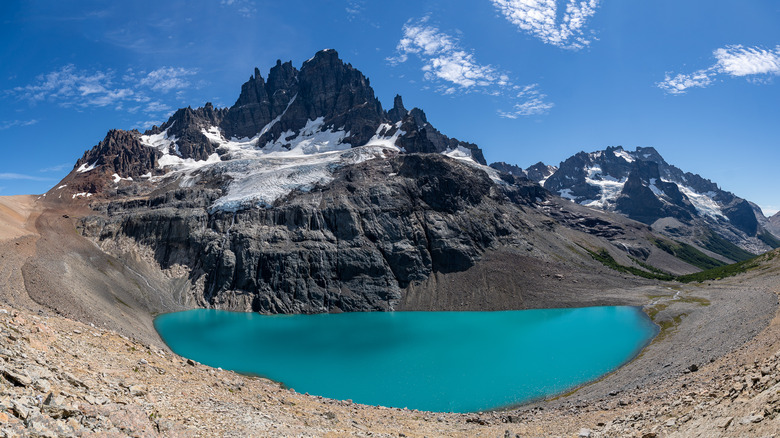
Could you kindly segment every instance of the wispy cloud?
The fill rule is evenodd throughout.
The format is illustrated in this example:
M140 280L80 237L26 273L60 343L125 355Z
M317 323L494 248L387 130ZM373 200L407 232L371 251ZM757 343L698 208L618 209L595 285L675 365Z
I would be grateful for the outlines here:
M593 37L585 33L587 21L596 13L599 6L600 0L491 0L495 7L504 15L507 20L524 32L528 33L546 43L562 48L578 50L589 45ZM566 3L560 22L558 19L559 13L558 3Z
M148 87L155 91L166 93L172 90L187 88L190 84L185 77L195 75L196 71L182 68L170 67L162 67L149 73L139 81L139 85Z
M38 177L24 174L14 173L0 173L0 180L18 180L41 181L49 181L52 179L48 178Z
M45 168L39 170L39 172L45 173L54 172L60 172L69 168L74 164L71 163L64 163Z
M349 0L345 8L345 12L346 12L349 20L351 21L360 16L363 12L365 8L365 0Z
M155 125L159 126L163 124L163 120L149 120L145 121L138 121L131 125L130 129L136 129L143 132L144 131L151 128Z
M10 94L34 104L45 101L57 104L63 107L72 107L81 109L110 107L119 110L125 110L131 113L139 111L152 115L170 112L172 107L156 99L174 90L184 90L192 85L187 78L195 75L198 71L177 67L162 67L150 72L141 71L137 72L130 70L120 77L112 70L100 71L84 71L70 64L57 70L37 76L35 82L8 90Z
M232 7L242 16L246 18L250 18L254 17L257 12L256 5L254 1L246 0L221 0L219 5L225 6Z
M15 127L24 127L33 125L39 122L37 121L39 120L34 119L30 120L22 120L4 121L0 122L0 130L4 130L9 129Z
M688 74L682 73L678 74L666 73L663 81L657 83L656 85L667 93L675 95L685 94L689 88L706 88L714 83L719 76L744 77L753 82L764 82L770 80L774 76L780 75L780 45L773 50L756 47L745 47L741 45L731 45L712 51L716 62L708 68L698 70Z
M508 74L491 65L478 63L475 54L462 48L458 39L427 23L430 18L426 17L418 21L408 21L403 27L403 35L396 47L396 55L386 59L392 66L408 62L410 54L416 56L422 63L423 78L435 84L438 92L449 95L459 93L481 92L488 95L509 97L513 106L513 110L498 112L503 117L546 113L554 105L543 100L547 97L538 91L538 85L520 86L513 84Z
M521 102L516 103L511 111L499 111L499 116L512 119L516 119L522 116L529 116L542 114L546 114L555 105L545 100L547 96L539 92L538 88L538 84L532 84L524 87L518 92L517 97Z

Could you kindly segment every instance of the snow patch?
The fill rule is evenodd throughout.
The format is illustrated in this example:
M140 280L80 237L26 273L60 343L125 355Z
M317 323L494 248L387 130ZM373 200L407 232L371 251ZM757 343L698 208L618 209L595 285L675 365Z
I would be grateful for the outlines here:
M97 167L97 160L93 163L88 165L87 163L82 164L77 170L78 173L85 173L95 169Z
M622 158L629 163L635 162L635 158L629 153L621 149L619 149L613 151L614 155L619 158Z
M319 117L314 120L308 120L306 124L297 134L290 130L282 133L278 139L274 141L270 141L263 146L263 150L269 153L278 152L286 154L307 155L326 152L341 151L350 149L351 145L342 141L349 136L350 132L339 129L334 131L332 127L322 131L324 123L324 117Z
M718 219L728 219L722 212L720 207L711 196L715 196L714 192L709 192L704 194L700 194L694 191L692 188L678 184L680 191L689 199L696 209L698 214L701 216L709 216Z
M133 178L131 177L124 178L120 176L116 173L115 172L112 176L112 182L116 184L123 180L128 181L133 181Z
M277 200L296 190L308 191L320 184L326 184L333 180L333 172L340 167L378 158L386 158L389 153L395 153L399 149L380 146L363 146L346 150L307 154L301 154L299 148L286 152L276 152L260 155L253 159L232 160L227 162L223 162L218 166L233 179L228 187L227 194L216 201L212 206L212 210L235 211L245 208L258 207L270 208Z
M395 148L401 150L396 147L396 142L399 136L406 135L405 131L400 130L401 123L399 120L395 125L385 124L380 124L374 135L366 144L366 146L378 146ZM394 126L396 129L395 134L388 136L385 134L390 131Z
M59 190L64 188L67 187L67 184L63 185L61 185L56 188L56 190Z
M658 197L662 197L666 196L665 192L659 188L657 187L656 182L657 184L657 179L652 177L649 181L649 187L652 192Z
M461 146L457 146L457 147L453 149L449 148L443 152L443 155L449 156L449 157L461 160L465 160L474 161L470 150Z
M191 158L181 158L177 142L176 136L168 136L168 130L170 127L159 134L149 135L142 135L139 140L144 145L158 149L163 155L158 161L158 168L164 168L169 167L168 171L191 171L216 162L220 161L219 155L215 153L210 155L206 160L195 160ZM220 139L218 127L203 131L210 141L214 141L213 137L218 135ZM151 179L151 174L142 176Z
M598 187L600 191L600 195L598 199L590 199L580 202L580 204L591 207L596 207L605 209L615 201L621 192L628 178L619 180L609 175L602 175L602 169L598 166L593 166L585 169L587 174L585 180L587 184Z
M178 154L178 147L176 144L177 138L174 136L169 137L167 133L170 127L160 133L152 135L144 135L140 136L139 140L143 145L157 149L165 155L169 155L172 149Z
M571 200L576 202L576 197L572 194L571 189L566 188L568 189L563 189L559 191L559 196L563 198Z
M86 192L80 192L82 193L77 193L72 195L72 199L74 199L78 197L90 197L94 194Z

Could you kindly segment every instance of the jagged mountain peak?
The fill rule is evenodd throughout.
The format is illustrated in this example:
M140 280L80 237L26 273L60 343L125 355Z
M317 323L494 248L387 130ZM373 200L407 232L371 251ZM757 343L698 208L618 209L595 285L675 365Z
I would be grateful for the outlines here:
M620 146L612 146L601 150L590 152L580 152L563 161L557 171L542 183L544 187L554 193L579 204L617 212L650 225L661 219L668 218L690 224L700 221L731 241L742 245L747 249L757 252L768 249L757 237L762 231L757 216L749 202L719 188L714 182L695 174L683 171L667 162L654 147L637 147L633 152Z
M72 173L58 185L58 197L134 192L140 185L180 179L178 186L206 178L231 193L215 204L230 209L258 205L270 205L290 190L305 189L329 181L335 167L401 153L440 153L478 166L486 164L482 152L476 145L448 137L432 127L422 109L406 110L401 96L396 96L392 110L385 111L376 96L368 78L350 64L343 62L335 50L327 49L318 52L298 69L290 62L277 61L264 78L257 67L243 85L234 105L228 108L215 108L210 102L199 108L180 108L164 123L141 134L136 131L111 131L101 143L85 153ZM270 154L286 161L270 161L265 158ZM279 173L280 166L298 170ZM261 180L260 175L273 179L271 183Z

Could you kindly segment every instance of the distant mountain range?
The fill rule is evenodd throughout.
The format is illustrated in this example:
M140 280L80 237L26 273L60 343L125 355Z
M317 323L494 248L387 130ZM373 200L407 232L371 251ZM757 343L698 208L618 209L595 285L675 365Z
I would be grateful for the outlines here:
M528 178L539 183L552 193L582 205L620 213L630 218L653 226L657 230L676 237L686 237L701 243L712 239L712 235L703 231L709 229L728 241L750 252L759 253L778 246L779 242L771 233L773 229L757 205L719 188L715 183L698 175L686 172L670 164L652 147L638 147L633 151L628 151L619 146L588 153L580 152L566 159L557 167L538 163L526 169L504 163L494 163L490 166L501 171Z

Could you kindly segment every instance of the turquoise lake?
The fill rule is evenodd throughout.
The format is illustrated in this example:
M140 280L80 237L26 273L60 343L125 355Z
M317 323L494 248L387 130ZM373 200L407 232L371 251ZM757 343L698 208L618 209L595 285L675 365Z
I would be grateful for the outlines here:
M509 406L560 393L608 373L630 360L657 334L657 328L638 307L590 307L586 308L487 312L385 312L300 315L267 315L199 309L162 315L155 319L155 327L168 346L180 355L214 367L263 376L282 383L298 392L367 404L435 411L472 412Z

